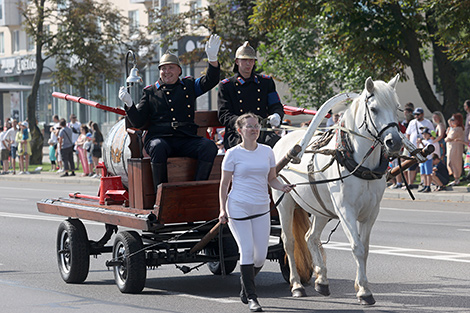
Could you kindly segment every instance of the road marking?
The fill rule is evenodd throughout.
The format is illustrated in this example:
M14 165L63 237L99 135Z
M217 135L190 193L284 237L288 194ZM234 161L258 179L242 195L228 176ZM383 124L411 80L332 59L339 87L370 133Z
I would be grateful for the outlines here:
M27 219L37 220L56 221L63 221L68 217L62 216L53 216L47 215L49 216L42 215L38 215L24 214L14 213L0 212L0 217L14 218ZM84 224L102 225L104 223L100 223L92 221L83 221Z
M1 198L1 200L12 201L16 201L14 202L19 201L29 201L28 199L20 198Z
M394 208L386 207L382 207L379 209L383 210L398 211L415 212L426 213L431 213L450 214L470 214L470 212L468 211L446 211L432 210L428 210L408 209Z
M430 250L407 248L394 247L374 245L370 245L370 253L386 255L400 256L414 258L429 259L436 260L457 262L466 263L470 263L470 254L464 253L447 252L443 251ZM351 251L350 243L335 242L331 242L323 246L323 248L336 250Z
M196 299L198 300L211 301L225 304L234 303L238 303L241 301L237 300L221 299L206 297L198 296L187 294L180 294L176 293L174 295L186 298Z

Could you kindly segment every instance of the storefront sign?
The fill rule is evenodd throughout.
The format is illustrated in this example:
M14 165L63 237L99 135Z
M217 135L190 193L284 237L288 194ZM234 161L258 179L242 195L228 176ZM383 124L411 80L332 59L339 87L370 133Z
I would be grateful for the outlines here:
M16 58L6 58L0 59L0 66L1 64L0 72L0 76L12 76L21 74L26 73L33 73L36 69L37 66L35 61L31 58L27 57L20 57Z

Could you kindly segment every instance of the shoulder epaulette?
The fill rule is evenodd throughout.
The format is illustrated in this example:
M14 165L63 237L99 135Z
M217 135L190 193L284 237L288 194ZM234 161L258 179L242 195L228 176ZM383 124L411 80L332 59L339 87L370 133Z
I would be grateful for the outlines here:
M263 74L261 74L261 77L267 79L271 79L271 76Z
M224 79L220 82L223 84L229 83L227 82L231 81L227 78Z
M185 77L182 79L187 79L192 77L190 75Z
M144 87L144 89L148 89L153 86L151 85L146 85L148 86Z

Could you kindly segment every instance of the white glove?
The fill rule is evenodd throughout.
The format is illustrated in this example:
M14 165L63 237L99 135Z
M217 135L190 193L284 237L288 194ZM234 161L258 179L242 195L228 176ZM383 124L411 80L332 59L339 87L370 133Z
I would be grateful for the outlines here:
M126 87L122 86L121 85L119 92L119 99L129 106L131 106L133 102L131 96L128 92Z
M268 120L271 126L274 127L278 127L280 125L281 121L280 115L277 113L271 114L273 115L268 116Z
M221 42L221 40L219 36L215 34L213 34L206 43L205 45L205 49L208 59L209 62L213 62L217 61L217 57L219 49Z

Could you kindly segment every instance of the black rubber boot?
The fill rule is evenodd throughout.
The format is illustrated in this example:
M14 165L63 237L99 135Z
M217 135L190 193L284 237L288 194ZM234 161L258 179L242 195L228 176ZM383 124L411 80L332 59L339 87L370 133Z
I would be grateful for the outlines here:
M154 192L156 193L158 188L158 184L168 182L167 171L167 164L165 163L151 163L152 174L154 186Z
M254 264L248 265L240 265L241 276L247 299L248 299L248 305L251 312L263 312L262 308L258 302L256 292L255 284L254 280L255 274Z
M248 299L245 290L242 277L240 277L241 286L240 297L242 303L247 304L248 304ZM254 267L254 276L256 277L259 272L261 271L262 267Z
M213 162L201 161L199 159L194 181L195 180L196 181L208 180L209 177L213 166Z

